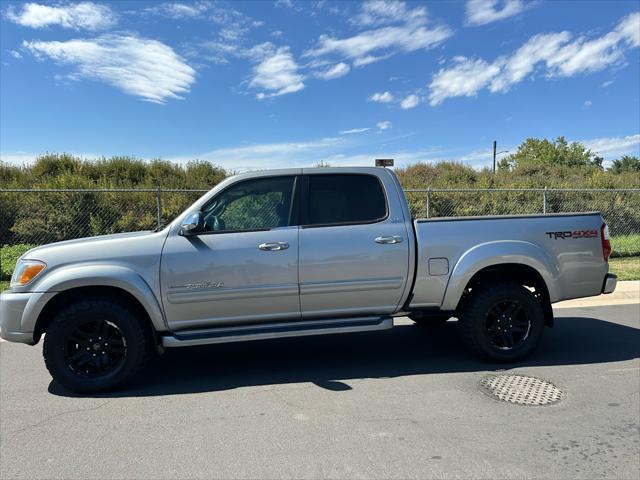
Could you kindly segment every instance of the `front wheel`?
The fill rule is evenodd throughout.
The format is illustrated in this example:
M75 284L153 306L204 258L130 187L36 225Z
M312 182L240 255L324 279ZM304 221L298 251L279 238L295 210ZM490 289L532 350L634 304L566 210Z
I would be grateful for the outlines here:
M150 351L150 343L142 321L127 305L108 298L89 298L69 304L56 314L46 332L43 349L43 354L46 366L53 378L67 389L80 393L97 393L113 389L121 386L140 370Z
M540 342L544 327L544 314L542 305L532 292L523 286L513 282L499 282L474 288L463 306L459 321L462 340L466 347L474 353L486 359L502 362L515 362L527 356Z

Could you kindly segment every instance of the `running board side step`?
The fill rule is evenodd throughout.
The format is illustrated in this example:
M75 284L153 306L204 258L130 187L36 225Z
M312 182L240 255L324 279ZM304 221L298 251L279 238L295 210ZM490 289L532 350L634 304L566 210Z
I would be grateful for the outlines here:
M260 325L250 325L218 328L205 330L194 330L177 332L172 335L166 335L162 337L162 346L167 347L174 347L189 346L257 340L328 334L357 332L389 329L393 327L393 317L386 316L384 317L365 317L342 319L289 322Z

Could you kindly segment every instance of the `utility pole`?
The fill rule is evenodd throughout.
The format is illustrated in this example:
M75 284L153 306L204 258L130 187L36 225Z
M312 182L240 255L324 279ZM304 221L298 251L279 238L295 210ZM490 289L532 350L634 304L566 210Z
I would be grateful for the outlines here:
M496 154L497 148L497 142L495 139L493 142L493 173L495 176L496 170L496 158L497 152Z
M493 173L495 176L496 172L496 159L498 154L507 153L510 151L508 150L504 150L499 152L495 151L497 150L497 142L495 139L493 142Z

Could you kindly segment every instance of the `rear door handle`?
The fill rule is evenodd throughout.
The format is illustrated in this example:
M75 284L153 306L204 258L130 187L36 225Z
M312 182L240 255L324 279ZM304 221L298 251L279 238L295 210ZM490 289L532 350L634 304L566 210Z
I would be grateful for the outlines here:
M274 242L270 243L264 243L260 244L258 248L265 251L276 251L285 250L289 248L289 244L285 242Z
M403 242L403 238L399 236L380 236L376 238L375 237L375 242L381 244L395 244Z

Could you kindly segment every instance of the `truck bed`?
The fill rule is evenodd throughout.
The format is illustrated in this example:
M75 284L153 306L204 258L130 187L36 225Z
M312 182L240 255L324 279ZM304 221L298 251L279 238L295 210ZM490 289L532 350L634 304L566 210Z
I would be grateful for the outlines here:
M597 212L582 213L490 216L476 217L449 217L414 220L417 246L417 273L410 306L414 308L427 308L438 307L444 310L454 310L462 292L475 273L488 265L507 264L527 265L537 270L546 282L551 302L600 294L604 278L609 268L603 258L601 240L602 216Z

